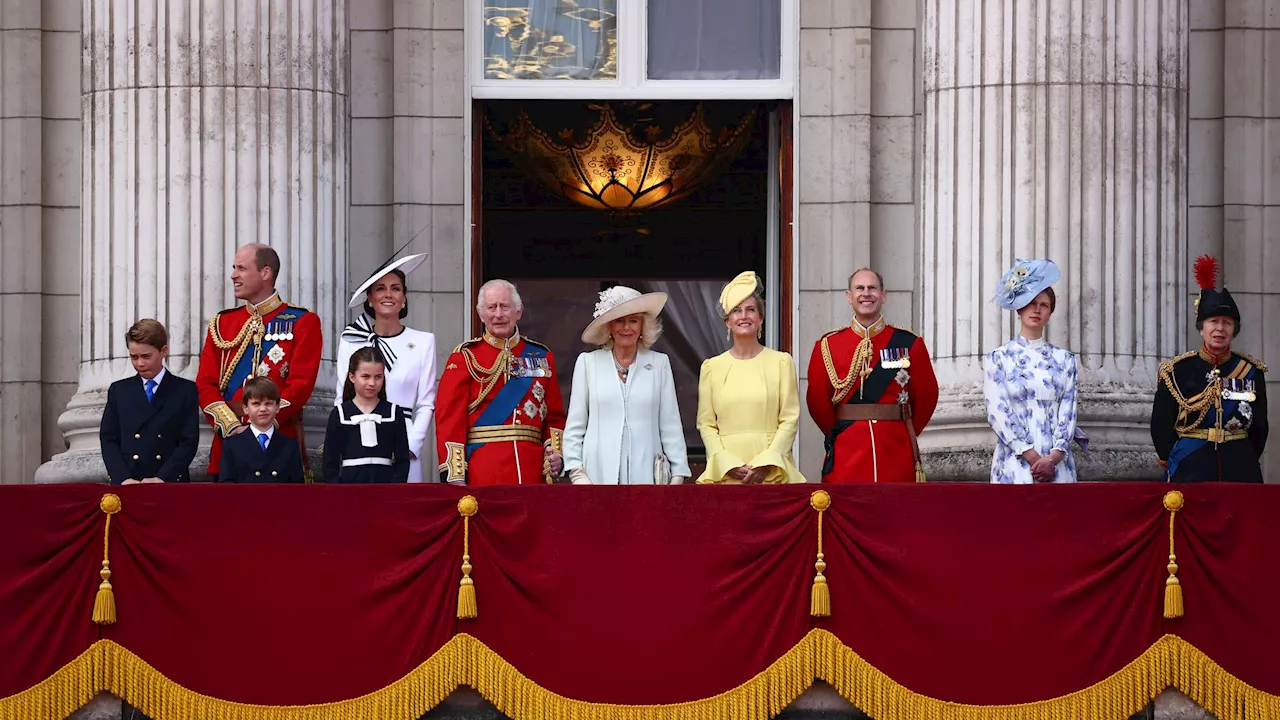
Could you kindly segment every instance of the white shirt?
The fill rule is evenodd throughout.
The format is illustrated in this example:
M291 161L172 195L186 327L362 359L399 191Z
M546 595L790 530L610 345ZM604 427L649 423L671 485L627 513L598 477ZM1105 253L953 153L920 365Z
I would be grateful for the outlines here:
M267 445L269 446L274 433L274 427L269 428L265 431L261 431L250 423L250 429L253 433L255 437L255 441L261 446L261 440L257 439L261 436L265 435L267 439Z
M157 390L164 377L166 374L166 369L162 366L161 370L152 378L149 379L145 378L140 378L145 392L148 382L154 381L156 390Z

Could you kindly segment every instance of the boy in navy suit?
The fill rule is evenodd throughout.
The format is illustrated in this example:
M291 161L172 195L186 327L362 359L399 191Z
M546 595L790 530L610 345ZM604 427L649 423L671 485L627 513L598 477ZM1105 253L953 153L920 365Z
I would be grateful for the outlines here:
M131 362L138 374L115 382L110 386L100 428L102 455L112 485L190 481L189 468L198 448L200 413L195 383L167 372L164 363L167 356L168 335L164 325L153 319L142 319L135 323L125 335Z
M303 483L304 477L298 441L278 431L276 421L281 395L278 387L269 377L253 377L245 383L242 395L244 410L249 420L247 429L236 432L224 440L218 481L246 483Z

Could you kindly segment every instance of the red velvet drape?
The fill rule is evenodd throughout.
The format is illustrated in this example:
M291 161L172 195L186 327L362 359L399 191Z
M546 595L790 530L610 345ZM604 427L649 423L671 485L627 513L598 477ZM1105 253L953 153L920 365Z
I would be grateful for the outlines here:
M471 522L470 550L480 616L455 619L463 539L456 503L468 490L441 486L193 486L0 487L0 699L46 679L101 636L134 652L170 680L219 699L271 705L324 703L372 692L406 675L459 632L473 635L541 687L572 699L633 705L704 699L741 685L791 649L811 628L824 628L901 685L939 699L983 705L1038 701L1080 690L1116 672L1167 633L1179 634L1241 680L1280 695L1280 617L1273 611L1280 588L1274 569L1280 546L1280 490L1271 487L1185 486L1186 508L1177 515L1177 551L1187 616L1168 621L1161 619L1169 520L1160 500L1170 486L1153 484L1004 487L947 484L833 487L823 526L832 617L810 618L809 597L817 548L817 515L808 503L815 486L625 488L554 486L473 489L481 508ZM111 522L110 554L119 623L99 628L90 619L102 559L102 493L119 493L123 509Z

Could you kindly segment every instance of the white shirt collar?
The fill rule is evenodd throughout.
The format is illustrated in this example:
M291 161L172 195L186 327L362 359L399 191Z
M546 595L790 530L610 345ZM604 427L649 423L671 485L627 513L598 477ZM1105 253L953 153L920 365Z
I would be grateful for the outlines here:
M161 370L152 378L150 380L154 381L157 387L161 384L166 374L166 369L162 366ZM148 382L147 378L141 378L141 381L145 389Z
M253 433L256 441L259 436L266 435L269 444L273 437L274 431L274 427L270 427L265 431L261 431L250 423L250 429Z

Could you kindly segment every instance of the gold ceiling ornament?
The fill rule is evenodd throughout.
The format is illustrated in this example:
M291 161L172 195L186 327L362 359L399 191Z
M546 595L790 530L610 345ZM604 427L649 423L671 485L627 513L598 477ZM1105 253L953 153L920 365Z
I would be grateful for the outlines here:
M664 139L660 126L626 127L610 104L594 104L587 107L600 112L599 120L581 136L572 129L561 130L555 138L535 125L523 109L502 135L490 124L489 129L517 159L528 174L567 199L589 208L616 211L629 211L653 208L683 198L719 173L738 156L749 141L757 112L749 110L737 123L715 132L709 127L701 104Z

